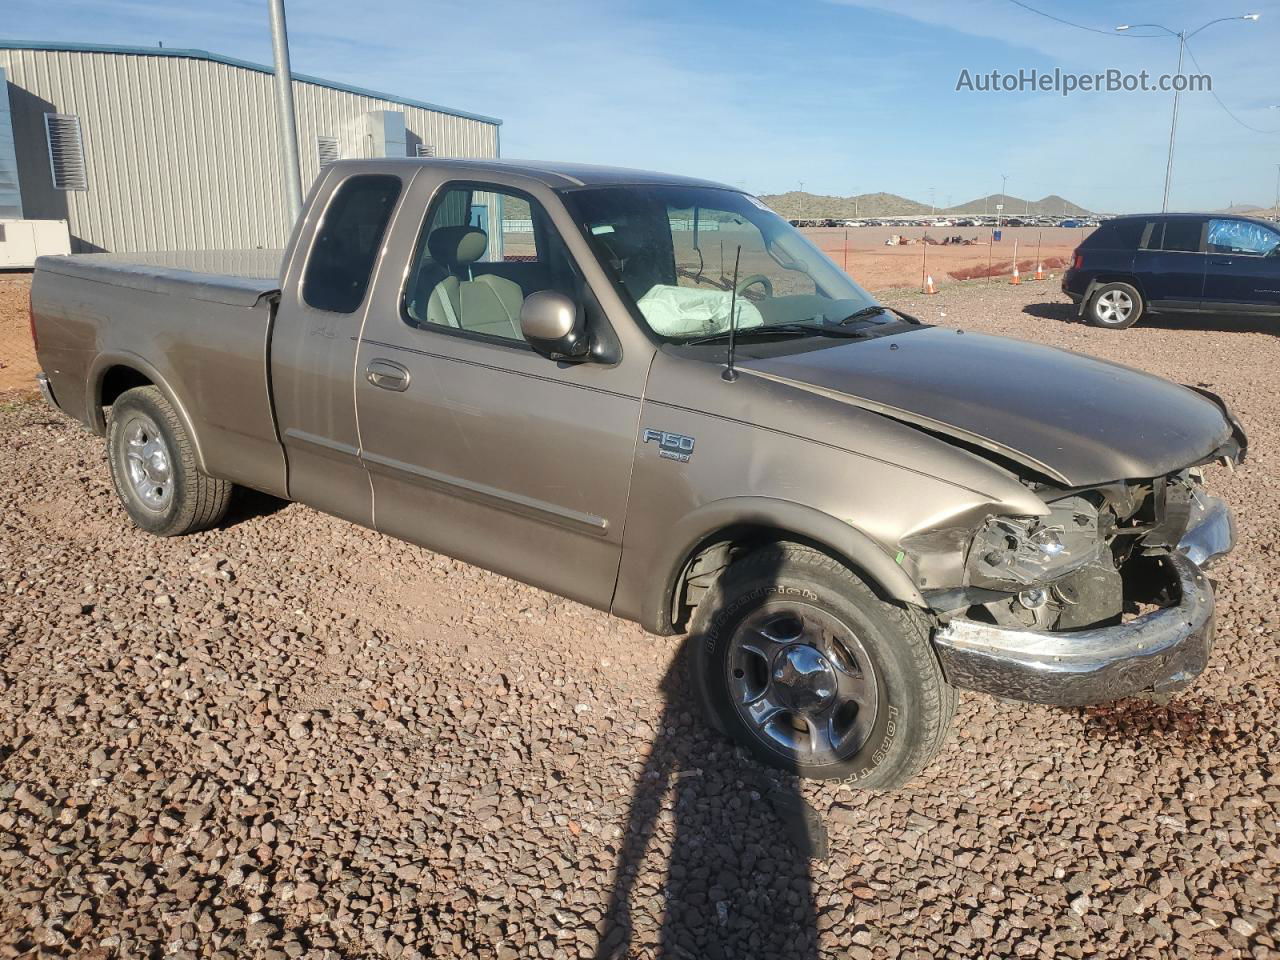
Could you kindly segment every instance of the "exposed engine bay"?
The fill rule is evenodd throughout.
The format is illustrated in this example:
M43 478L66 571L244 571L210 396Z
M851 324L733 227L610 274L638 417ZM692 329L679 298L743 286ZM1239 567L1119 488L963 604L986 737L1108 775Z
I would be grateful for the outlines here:
M969 606L951 614L1004 627L1063 631L1119 624L1129 615L1137 615L1172 602L1167 577L1161 575L1158 559L1174 550L1208 508L1201 467L1196 467L1153 480L1112 484L1070 492L1047 503L1051 512L1045 517L1022 518L993 517L973 539L966 562Z

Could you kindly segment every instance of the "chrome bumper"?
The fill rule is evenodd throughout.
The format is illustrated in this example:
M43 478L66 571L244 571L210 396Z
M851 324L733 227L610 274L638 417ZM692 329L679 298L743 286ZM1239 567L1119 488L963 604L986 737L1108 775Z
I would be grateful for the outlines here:
M1225 554L1234 546L1235 532L1230 512L1222 500L1205 497L1177 551L1158 559L1176 592L1178 602L1120 625L1069 632L1051 632L1003 627L956 618L934 633L934 644L949 682L956 686L1014 700L1057 705L1081 705L1106 702L1142 693L1169 694L1186 688L1205 669L1214 639L1214 600L1211 583L1199 566Z

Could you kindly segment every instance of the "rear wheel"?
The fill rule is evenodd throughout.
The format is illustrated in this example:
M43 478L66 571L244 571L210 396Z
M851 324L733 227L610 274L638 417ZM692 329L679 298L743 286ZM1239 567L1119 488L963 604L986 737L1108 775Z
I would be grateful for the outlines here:
M202 474L197 468L193 446L181 421L158 387L148 386L130 389L118 397L112 407L107 439L108 455L113 482L118 496L135 525L158 536L174 536L195 532L216 525L225 515L234 485Z
M1144 312L1144 304L1140 293L1132 285L1116 282L1101 286L1094 291L1086 311L1086 318L1090 324L1100 327L1114 329L1124 329L1134 324Z
M945 680L931 646L927 621L912 611L880 599L843 564L809 547L781 544L761 549L730 565L699 605L693 626L698 688L704 695L714 723L764 762L815 779L845 779L858 786L883 789L900 786L920 771L944 744L956 703L956 691Z

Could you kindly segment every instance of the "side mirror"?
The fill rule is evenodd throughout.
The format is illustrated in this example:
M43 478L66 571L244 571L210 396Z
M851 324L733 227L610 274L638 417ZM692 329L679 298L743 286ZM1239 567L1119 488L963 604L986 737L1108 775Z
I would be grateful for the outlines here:
M578 303L564 294L551 290L533 292L523 300L520 311L521 331L525 339L536 352L552 360L574 360L585 359L590 349L590 343L585 331L585 316Z

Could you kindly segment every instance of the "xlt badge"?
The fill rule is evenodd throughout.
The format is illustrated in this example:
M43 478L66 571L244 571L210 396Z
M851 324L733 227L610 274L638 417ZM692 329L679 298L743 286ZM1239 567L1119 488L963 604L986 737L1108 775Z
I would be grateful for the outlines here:
M654 429L645 428L643 436L644 443L657 442L659 446L659 456L681 462L689 462L695 445L694 438L687 436Z

